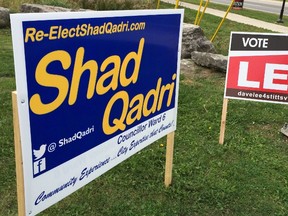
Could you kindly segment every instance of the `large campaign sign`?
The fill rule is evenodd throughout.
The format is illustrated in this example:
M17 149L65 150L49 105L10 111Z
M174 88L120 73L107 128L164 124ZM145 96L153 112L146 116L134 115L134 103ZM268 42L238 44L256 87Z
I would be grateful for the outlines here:
M225 92L224 97L230 98L277 103L287 103L288 101L288 35L282 34L273 34L232 32L231 35L229 55Z
M42 14L12 14L11 20L15 65L17 92L24 176L25 200L25 210L27 215L34 215L57 202L86 184L153 142L176 129L179 71L183 10L145 10L137 11L56 13Z

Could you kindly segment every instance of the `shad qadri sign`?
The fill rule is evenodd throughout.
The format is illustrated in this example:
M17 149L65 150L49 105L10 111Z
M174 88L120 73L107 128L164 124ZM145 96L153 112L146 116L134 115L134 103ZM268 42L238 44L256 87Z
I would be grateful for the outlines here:
M17 92L24 175L25 201L25 213L34 215L57 202L161 137L175 130L176 124L179 75L180 44L182 28L183 10L147 10L145 11L91 12L80 13L16 14L11 16L12 31L16 76Z

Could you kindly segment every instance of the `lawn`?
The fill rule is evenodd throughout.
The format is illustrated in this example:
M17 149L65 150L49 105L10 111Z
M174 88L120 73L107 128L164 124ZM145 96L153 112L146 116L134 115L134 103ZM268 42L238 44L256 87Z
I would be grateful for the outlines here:
M179 105L174 157L173 182L168 189L163 184L165 159L165 139L159 140L63 200L39 215L83 215L94 216L109 215L113 216L158 215L168 216L205 215L287 215L288 209L288 139L278 131L287 120L288 108L284 105L231 100L228 105L228 111L225 142L223 146L218 144L225 75L203 68L199 68L191 71L191 75L181 76L179 98ZM10 29L0 30L0 129L0 201L0 216L17 215L17 206L11 99L11 91L15 90L14 71ZM263 30L233 22L227 20L214 42L218 53L227 54L230 31L252 31L263 32ZM201 26L208 38L212 36L221 19L206 14ZM185 9L185 18L186 22L194 22L195 11ZM164 4L161 7L171 7Z
M279 13L277 14L273 14L269 13L269 14L258 11L247 9L245 6L245 0L244 0L244 4L243 9L239 10L235 10L231 9L230 13L234 13L248 17L260 20L271 23L277 23L275 22L279 19L280 7L279 8ZM228 9L229 5L218 4L210 2L209 1L208 8L210 8L225 11ZM182 2L186 2L198 5L200 4L200 1L198 0L185 0ZM288 21L288 17L287 16L283 16L282 21L283 19L284 23L278 25L281 25L288 26L287 19ZM205 4L205 1L203 1L203 8Z

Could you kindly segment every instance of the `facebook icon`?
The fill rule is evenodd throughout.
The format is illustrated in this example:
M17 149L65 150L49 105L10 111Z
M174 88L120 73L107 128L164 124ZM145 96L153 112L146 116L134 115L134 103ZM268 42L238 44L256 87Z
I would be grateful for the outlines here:
M46 159L44 158L41 159L34 162L34 175L38 174L40 172L44 171L46 168Z

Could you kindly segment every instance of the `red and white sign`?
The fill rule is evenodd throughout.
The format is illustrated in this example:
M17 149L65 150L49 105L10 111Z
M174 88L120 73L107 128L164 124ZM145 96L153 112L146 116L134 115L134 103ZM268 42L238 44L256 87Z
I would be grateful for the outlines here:
M258 101L264 101L276 103L288 103L288 35L278 34L240 33L231 33L229 56L226 79L225 93L224 97L238 99Z

